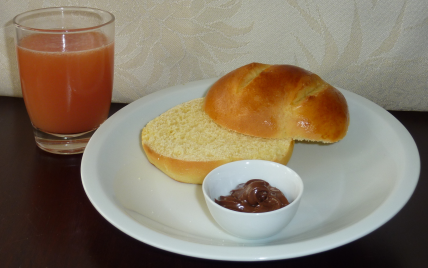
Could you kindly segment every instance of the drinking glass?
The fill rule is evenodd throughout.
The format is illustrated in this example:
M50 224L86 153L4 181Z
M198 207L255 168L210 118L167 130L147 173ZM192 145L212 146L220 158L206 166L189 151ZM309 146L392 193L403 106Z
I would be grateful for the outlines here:
M113 14L99 9L83 7L54 7L29 11L18 15L13 20L16 32L15 41L22 93L31 122L33 126L35 139L37 146L46 151L58 154L71 154L82 153L91 136L100 125L107 119L112 96L114 69L114 26L115 18Z

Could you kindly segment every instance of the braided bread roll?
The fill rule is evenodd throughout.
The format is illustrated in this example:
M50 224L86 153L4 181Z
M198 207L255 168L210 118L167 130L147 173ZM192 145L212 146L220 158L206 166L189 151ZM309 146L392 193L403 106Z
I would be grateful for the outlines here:
M149 161L168 176L177 181L188 183L201 184L208 173L218 166L237 160L256 159L276 162L286 165L293 154L294 143L293 139L268 139L241 134L224 128L213 122L203 110L204 98L198 98L178 105L150 121L143 129L141 135L143 149Z
M338 90L324 81L317 75L296 66L288 65L271 65L256 63L252 63L241 67L227 74L221 78L211 87L206 96L204 106L205 111L213 121L222 126L240 133L253 136L267 138L291 138L295 140L301 140L318 141L328 143L336 142L340 140L346 135L350 119L346 99Z

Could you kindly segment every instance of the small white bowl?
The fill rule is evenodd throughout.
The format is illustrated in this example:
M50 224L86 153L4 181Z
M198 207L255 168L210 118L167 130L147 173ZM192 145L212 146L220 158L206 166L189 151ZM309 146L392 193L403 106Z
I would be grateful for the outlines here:
M298 208L304 188L303 183L299 175L287 166L273 162L261 160L242 160L223 165L211 171L204 180L202 186L204 196L209 210L216 222L225 230L234 236L246 239L260 239L269 237L278 233L292 220ZM280 209L268 212L258 213L248 213L235 211L222 207L213 201L221 196L230 195L230 191L236 188L237 185L246 182L251 179L261 179L266 181L272 186L281 190L288 200L290 204Z

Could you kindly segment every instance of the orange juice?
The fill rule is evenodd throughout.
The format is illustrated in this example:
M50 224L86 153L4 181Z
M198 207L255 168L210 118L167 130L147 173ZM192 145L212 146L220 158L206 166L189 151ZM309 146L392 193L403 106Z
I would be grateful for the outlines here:
M28 113L32 122L35 127L45 132L60 134L72 134L85 132L95 129L107 118L112 95L114 60L114 42L108 43L106 36L98 32L85 32L87 33L47 34L33 34L21 39L17 46L17 56L23 95Z

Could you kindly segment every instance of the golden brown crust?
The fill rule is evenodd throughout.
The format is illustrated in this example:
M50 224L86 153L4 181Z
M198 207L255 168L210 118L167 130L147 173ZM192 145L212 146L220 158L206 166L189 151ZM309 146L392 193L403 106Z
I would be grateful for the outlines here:
M201 184L206 175L213 169L223 164L227 163L227 161L186 161L172 158L159 154L150 148L147 144L143 144L143 148L150 163L151 163L167 175L173 179L178 181L188 183Z
M335 142L343 138L346 134L349 123L349 116L348 107L345 99L339 91L325 82L318 76L297 66L287 65L269 65L257 63L252 63L239 68L225 75L214 84L208 92L205 99L204 110L215 122L224 127L248 135L267 138L292 138L298 140L306 140L328 142Z
M242 159L229 159L214 161L188 161L171 158L163 155L159 154L150 148L147 144L143 143L143 148L150 163L154 165L168 176L177 181L186 183L201 184L208 173L218 166L234 161ZM280 159L264 159L276 162L286 165L290 159L293 151L294 145L294 141L291 141L288 151L283 153L286 154Z

